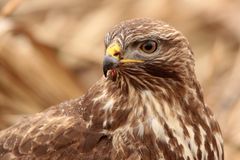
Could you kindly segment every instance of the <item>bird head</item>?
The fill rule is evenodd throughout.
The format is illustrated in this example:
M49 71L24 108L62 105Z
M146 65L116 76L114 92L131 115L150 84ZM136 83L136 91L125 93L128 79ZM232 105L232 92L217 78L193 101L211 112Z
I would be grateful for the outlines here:
M191 78L192 75L194 75L194 62L193 55L190 49L188 42L184 36L178 31L164 22L156 20L146 19L136 19L124 21L118 25L114 26L110 32L106 34L105 39L105 44L106 48L105 53L103 64L103 70L105 77L115 81L120 74L120 76L137 77L151 77L151 79L158 78L166 79L182 80L187 78Z

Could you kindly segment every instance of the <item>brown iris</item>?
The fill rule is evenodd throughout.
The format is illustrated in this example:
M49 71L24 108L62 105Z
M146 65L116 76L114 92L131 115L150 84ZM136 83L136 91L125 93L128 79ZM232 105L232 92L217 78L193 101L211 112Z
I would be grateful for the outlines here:
M151 54L149 53L151 53L155 52L157 48L157 42L150 40L143 42L140 46L140 48L143 52Z

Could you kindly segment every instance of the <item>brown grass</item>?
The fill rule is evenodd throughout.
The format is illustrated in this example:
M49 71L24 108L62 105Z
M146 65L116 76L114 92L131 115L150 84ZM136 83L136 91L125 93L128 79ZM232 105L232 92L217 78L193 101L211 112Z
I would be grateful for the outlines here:
M188 38L195 54L197 75L201 83L204 88L205 96L209 105L214 111L221 125L225 141L226 159L237 160L240 155L240 72L239 74L240 65L240 2L236 0L195 1L153 0L149 1L139 0L125 0L119 1L103 0L95 1L73 0L64 1L54 0L0 0L0 118L0 129L7 127L17 121L20 115L38 112L49 106L56 104L64 100L82 95L102 74L101 64L104 51L103 38L104 34L115 24L122 20L137 17L149 17L166 21L182 31Z

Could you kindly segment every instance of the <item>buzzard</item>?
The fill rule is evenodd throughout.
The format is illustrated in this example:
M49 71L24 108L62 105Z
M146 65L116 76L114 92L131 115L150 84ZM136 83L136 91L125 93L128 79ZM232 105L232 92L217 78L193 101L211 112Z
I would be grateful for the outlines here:
M66 159L73 160L185 160L224 160L223 143L220 128L211 111L205 104L202 91L194 72L194 62L193 53L186 38L178 31L162 21L147 19L134 19L122 22L106 34L105 41L106 49L103 62L103 68L104 76L91 87L82 97L53 106L42 112L26 117L11 127L0 132L0 160L44 160L48 159L55 160L62 160Z

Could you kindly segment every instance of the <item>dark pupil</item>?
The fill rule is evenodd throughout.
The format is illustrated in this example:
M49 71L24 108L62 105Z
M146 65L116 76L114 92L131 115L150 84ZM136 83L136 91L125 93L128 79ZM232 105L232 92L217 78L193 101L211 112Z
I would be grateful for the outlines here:
M144 49L148 51L152 50L153 46L151 42L149 42L144 45Z

